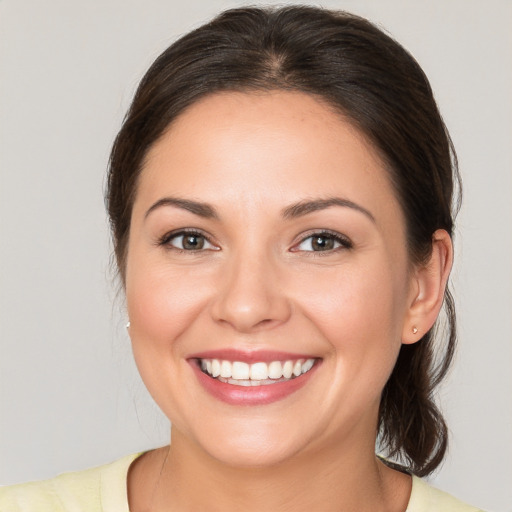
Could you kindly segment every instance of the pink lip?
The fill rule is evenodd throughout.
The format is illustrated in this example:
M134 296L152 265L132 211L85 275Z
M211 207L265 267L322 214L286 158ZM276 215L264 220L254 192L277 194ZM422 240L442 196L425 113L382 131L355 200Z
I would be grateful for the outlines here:
M286 381L273 384L250 387L240 386L222 382L206 374L201 370L197 359L188 359L198 380L205 390L214 397L222 401L231 405L238 405L249 406L264 405L272 403L287 397L301 388L307 383L320 365L320 360L306 373L298 377ZM294 359L288 354L288 358L283 358L282 360ZM257 359L253 362L263 362L262 359ZM224 355L224 360L231 360ZM202 358L207 359L211 357L202 356ZM281 360L278 358L274 358L270 360ZM236 358L232 360L241 360L242 359Z
M290 360L305 359L316 358L310 354L296 354L287 352L271 351L267 350L247 351L232 349L222 349L218 350L207 351L190 355L188 359L213 359L245 362L249 364L260 362L285 361Z

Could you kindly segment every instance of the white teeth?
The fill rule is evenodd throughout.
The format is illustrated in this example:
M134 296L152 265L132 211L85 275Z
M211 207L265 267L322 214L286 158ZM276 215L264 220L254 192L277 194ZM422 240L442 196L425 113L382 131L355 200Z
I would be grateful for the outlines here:
M282 378L277 380L270 379L260 380L237 380L232 378L228 379L225 379L221 377L217 378L222 382L229 383L229 384L247 387L252 386L250 387L255 387L269 385L274 384L278 382L285 382L291 379Z
M274 361L269 364L268 368L268 372L269 378L274 379L278 379L282 377L282 366L281 362L277 361Z
M251 364L243 362L214 359L200 359L200 368L206 373L225 382L242 386L254 386L271 384L288 380L297 377L311 370L315 362L314 357L306 360L301 359L297 360L277 361L273 361L268 364L263 362L259 362Z
M232 366L230 362L228 361L223 360L221 363L220 374L221 377L227 378L231 378L232 376Z
M236 361L232 363L232 378L239 380L248 380L250 375L250 366L246 363Z
M308 359L303 363L302 368L302 373L306 373L308 371L313 367L314 363L314 359Z
M289 360L285 362L285 363L283 366L283 377L287 378L287 379L291 378L293 371L293 361Z
M250 387L252 384L250 380L243 380L229 379L231 380L235 380L237 384L237 385L241 386Z
M250 370L250 378L253 380L264 380L268 379L269 375L268 374L268 368L266 363L260 362L261 363L256 363L251 365Z
M213 359L212 362L212 368L211 372L213 377L218 377L220 374L220 364L219 360L215 359Z

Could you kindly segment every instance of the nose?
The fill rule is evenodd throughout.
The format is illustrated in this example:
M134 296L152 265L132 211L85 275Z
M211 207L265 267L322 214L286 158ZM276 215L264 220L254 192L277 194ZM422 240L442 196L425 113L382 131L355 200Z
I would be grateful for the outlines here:
M272 328L284 323L289 319L291 312L291 306L282 284L283 280L276 263L272 262L270 257L260 254L242 255L227 261L219 278L219 286L212 307L212 316L216 322L230 326L237 331L243 333L249 333Z

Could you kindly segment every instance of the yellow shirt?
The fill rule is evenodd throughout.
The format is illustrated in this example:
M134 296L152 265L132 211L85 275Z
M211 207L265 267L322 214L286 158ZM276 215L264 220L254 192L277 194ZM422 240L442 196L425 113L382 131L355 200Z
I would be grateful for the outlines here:
M129 512L126 481L130 463L141 454L133 454L108 465L79 472L67 473L50 480L16 485L0 488L0 512ZM483 512L478 509L467 505L447 494L430 486L420 479L413 476L412 490L410 499L406 512Z

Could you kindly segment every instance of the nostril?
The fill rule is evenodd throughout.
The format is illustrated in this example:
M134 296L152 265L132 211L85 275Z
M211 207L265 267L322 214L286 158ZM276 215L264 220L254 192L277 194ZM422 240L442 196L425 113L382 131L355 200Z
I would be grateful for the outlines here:
M269 319L263 319L265 320L261 320L259 323L255 325L255 328L261 327L262 328L266 328L272 325L273 324L278 324L279 322L280 321Z

